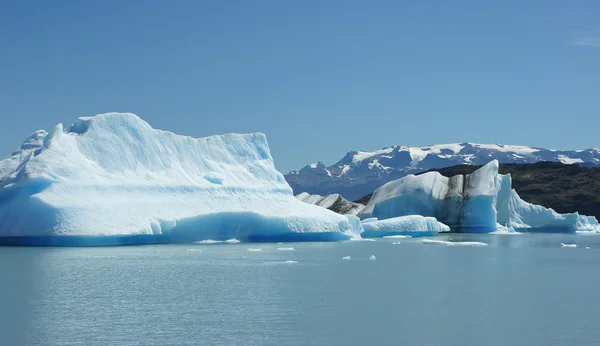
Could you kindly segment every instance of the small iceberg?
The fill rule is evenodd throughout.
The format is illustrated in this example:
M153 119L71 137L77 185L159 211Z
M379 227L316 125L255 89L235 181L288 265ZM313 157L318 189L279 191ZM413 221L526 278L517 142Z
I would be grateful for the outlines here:
M405 216L395 217L383 220L375 220L371 221L372 218L367 219L369 222L361 222L364 232L360 235L364 238L397 238L409 236L417 237L422 236L433 236L440 232L449 232L451 228L439 222L433 217L426 217L419 215L409 215Z
M399 242L392 242L392 245L398 245L402 243Z
M377 258L373 255L371 255L369 259L370 260L375 261L376 259Z
M189 248L185 251L188 252L200 252L203 250L199 249Z
M237 239L233 238L231 239L229 239L224 242L227 243L232 244L236 243L240 243L241 242Z
M298 261L290 260L289 260L287 261L286 261L283 263L294 264L298 263Z
M412 236L408 235L391 235L389 236L385 236L382 238L387 239L401 239L412 238Z
M341 258L343 259L341 260L351 260L351 256L345 256Z
M252 252L260 252L263 250L260 248L248 248L247 251Z
M424 244L438 245L455 246L485 246L489 245L486 243L480 242L464 241L465 242L456 241L458 242L452 241L437 240L431 239L423 239L422 242Z
M296 250L292 247L280 247L282 248L277 248L278 251L292 251Z
M223 241L220 241L208 239L209 240L204 240L195 242L193 243L200 244L214 244L223 243Z
M562 248L576 248L577 246L577 244L572 244L560 243Z

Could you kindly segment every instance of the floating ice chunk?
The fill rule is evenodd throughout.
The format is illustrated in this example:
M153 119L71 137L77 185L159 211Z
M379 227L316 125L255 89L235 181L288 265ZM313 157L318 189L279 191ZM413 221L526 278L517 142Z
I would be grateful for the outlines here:
M247 251L252 252L259 252L263 250L260 248L248 248Z
M393 235L389 236L385 236L382 238L387 239L403 239L410 238L413 236L407 235Z
M195 242L193 243L202 244L214 244L223 243L223 241L219 241L210 239L206 239L208 240L204 240Z
M341 258L344 260L351 260L351 256L345 256Z
M278 251L292 251L296 250L292 247L280 247L282 248L277 248Z
M298 263L298 261L296 261L292 260L288 260L283 263L294 264Z
M234 238L232 238L225 241L227 243L240 243L240 241Z
M369 258L369 260L374 260L372 261L376 260L376 257L373 255L371 255Z
M392 242L392 245L398 245L402 243L399 242Z
M427 239L423 239L422 242L424 244L440 245L455 246L485 246L489 245L487 243L466 241L462 242L448 241L441 240Z
M562 243L561 241L560 245L561 243L561 247L566 248L576 248L577 246L577 244L570 244Z
M542 206L529 203L521 199L515 190L512 190L509 201L509 208L510 212L508 220L498 220L503 223L507 221L518 231L560 233L576 233L580 219L579 213L559 214L550 208L546 208ZM589 224L588 217L584 217L584 221Z
M579 231L586 231L592 233L600 233L600 226L597 219L593 216L589 216L579 215L577 227L578 232L576 233L579 233Z
M426 217L418 215L409 215L407 216L403 216L391 218L383 220L367 222L362 224L364 231L361 236L364 237L382 237L387 238L408 236L431 236L436 234L439 232L449 232L451 228L439 222L434 217Z
M497 224L497 230L494 232L489 233L491 234L506 235L521 234L520 232L516 232L512 226L507 227L503 225L499 224Z
M353 241L365 241L372 242L376 241L374 239L366 238L352 238L348 240Z
M585 247L585 249L590 249L590 247Z
M200 252L203 250L199 249L190 248L185 251L187 252Z

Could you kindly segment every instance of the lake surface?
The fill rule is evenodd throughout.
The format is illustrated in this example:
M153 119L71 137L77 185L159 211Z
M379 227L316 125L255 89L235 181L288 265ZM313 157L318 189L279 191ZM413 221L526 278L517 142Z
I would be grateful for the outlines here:
M0 248L0 345L398 345L600 345L600 274L600 236L545 234L517 235L459 235L439 236L434 239L486 242L490 246L476 247L423 244L421 239L385 239L328 243L257 243L165 245L89 248ZM561 248L560 242L577 244L578 248Z

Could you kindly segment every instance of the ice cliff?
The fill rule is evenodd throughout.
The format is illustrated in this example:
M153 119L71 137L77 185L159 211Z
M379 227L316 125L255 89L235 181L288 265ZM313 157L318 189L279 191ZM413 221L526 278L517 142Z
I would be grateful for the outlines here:
M134 114L110 113L80 119L64 131L60 123L51 132L38 131L31 135L20 149L0 162L0 236L7 240L14 237L79 236L86 240L112 237L142 235L146 238L126 238L126 243L136 243L136 239L152 242L170 242L226 239L279 241L284 240L335 240L356 237L362 229L357 217L338 215L328 210L296 200L282 175L275 168L264 134L232 134L202 138L193 138L155 129Z
M419 175L411 175L388 183L377 189L360 216L362 219L374 217L385 219L415 214L434 217L441 222L451 227L454 231L474 233L490 233L498 230L498 224L505 228L512 228L519 231L566 232L571 233L580 230L594 231L599 230L597 220L593 217L581 216L576 213L570 214L559 214L549 208L524 202L512 188L511 176L498 174L498 161L494 160L470 175L458 175L448 178L436 172L430 172Z

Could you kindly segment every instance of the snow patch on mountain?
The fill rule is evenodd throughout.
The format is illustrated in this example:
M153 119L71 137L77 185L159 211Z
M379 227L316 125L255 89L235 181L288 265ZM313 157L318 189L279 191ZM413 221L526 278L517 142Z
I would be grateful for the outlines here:
M570 164L583 163L584 161L580 158L571 158L565 155L558 155L558 157L559 161L565 164Z
M352 160L353 163L356 164L374 156L376 156L384 154L388 154L392 152L395 148L393 147L388 147L390 148L386 148L372 152L357 152L354 156Z

